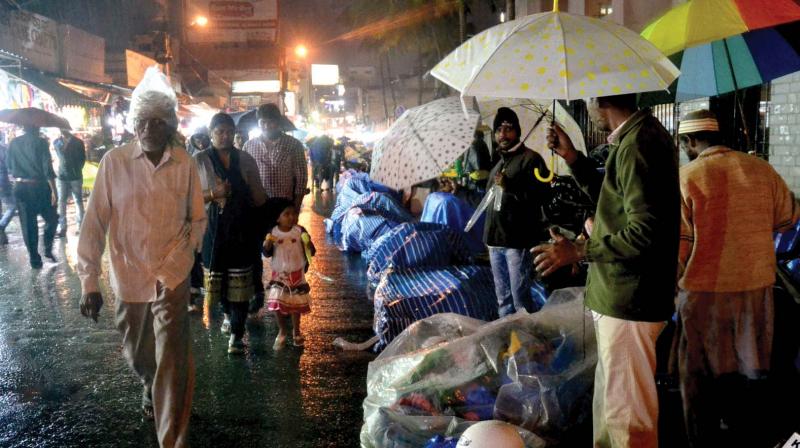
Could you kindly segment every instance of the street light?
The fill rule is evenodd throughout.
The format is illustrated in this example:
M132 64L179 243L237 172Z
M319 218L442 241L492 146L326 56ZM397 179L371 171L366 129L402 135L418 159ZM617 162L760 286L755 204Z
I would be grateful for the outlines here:
M201 27L204 27L208 25L208 18L204 16L200 15L202 16L197 16L194 21L193 24Z
M301 44L296 46L294 51L296 56L300 58L305 58L308 53L308 48Z

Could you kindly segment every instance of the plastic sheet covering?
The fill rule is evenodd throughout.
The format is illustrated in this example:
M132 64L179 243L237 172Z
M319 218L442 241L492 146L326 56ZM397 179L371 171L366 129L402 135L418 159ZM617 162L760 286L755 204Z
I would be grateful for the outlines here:
M395 196L399 198L399 193L386 186L374 181L370 179L368 173L357 171L350 169L342 173L336 186L337 193L339 193L346 188L358 193L365 193L374 191L378 192L387 193Z
M332 213L330 218L326 221L326 229L329 233L333 234L335 239L339 238L344 218L349 211L356 207L370 214L378 214L394 222L407 222L412 220L411 216L394 197L386 193L376 192L363 193L363 194L348 193L343 190L342 196L348 196L340 201L337 197L337 204Z
M471 264L471 258L470 251L463 237L463 232L456 231L442 224L424 223L403 223L378 238L364 257L368 260L367 278L371 286L376 287L384 271L390 268L396 271L412 268L435 267L443 267L457 265Z
M440 314L414 323L395 339L369 366L367 380L368 395L364 402L364 423L361 433L361 444L365 447L402 447L421 446L437 435L458 436L471 421L495 419L506 421L534 434L525 439L528 446L580 446L574 439L577 426L590 426L591 405L596 349L591 315L583 308L583 288L570 288L554 292L543 309L535 314L519 313L482 325L474 319L454 314Z
M464 233L464 228L475 210L467 202L451 193L436 192L430 194L426 199L420 221L423 222L443 224L448 226L458 232ZM465 236L467 242L471 251L478 253L486 251L486 247L483 243L483 236L485 215L482 215L480 219Z
M380 340L376 346L376 350L382 349L406 328L414 322L438 313L454 313L487 321L496 319L498 308L494 290L491 268L482 266L449 266L451 267L410 269L401 271L385 270L374 293L374 326L375 334L380 336Z
M388 232L394 227L398 225L398 222L390 220L378 213L369 211L365 211L355 206L347 212L342 221L341 235L337 243L340 249L344 251L355 252L360 252L368 250L376 239L380 236Z

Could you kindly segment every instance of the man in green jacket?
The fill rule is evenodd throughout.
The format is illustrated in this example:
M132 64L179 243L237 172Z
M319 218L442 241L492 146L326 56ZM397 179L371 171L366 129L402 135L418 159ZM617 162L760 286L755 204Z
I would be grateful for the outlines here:
M658 402L654 376L656 365L655 347L657 338L673 313L676 284L680 220L680 198L677 151L669 134L648 110L637 110L635 94L590 99L588 103L589 116L600 129L613 131L609 137L610 150L604 177L585 156L577 152L566 134L557 127L549 133L550 145L569 165L576 179L596 201L597 206L592 235L585 243L573 243L553 233L554 243L534 248L536 270L548 276L560 267L584 260L591 262L586 290L586 306L593 311L598 350L593 410L594 445L605 447L657 447Z

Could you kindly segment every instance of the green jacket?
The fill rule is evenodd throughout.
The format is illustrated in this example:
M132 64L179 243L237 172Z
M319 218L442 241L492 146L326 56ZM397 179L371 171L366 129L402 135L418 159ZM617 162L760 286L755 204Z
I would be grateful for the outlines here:
M586 294L586 306L601 314L628 320L654 322L668 320L673 313L676 284L680 221L680 196L677 151L671 137L656 118L647 110L641 110L630 117L620 130L617 141L611 145L604 176L596 170L595 165L582 155L571 167L575 178L597 203L593 232L586 245L586 258L590 265Z

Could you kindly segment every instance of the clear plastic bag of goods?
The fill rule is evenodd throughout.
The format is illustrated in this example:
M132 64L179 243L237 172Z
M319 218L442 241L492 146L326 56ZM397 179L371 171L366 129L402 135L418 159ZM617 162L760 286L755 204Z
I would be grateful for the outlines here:
M423 446L435 436L457 437L472 422L492 419L506 421L519 427L527 446L565 446L577 427L590 427L591 405L594 370L597 359L592 317L583 306L583 288L569 288L554 292L542 310L533 314L522 312L488 323L454 314L439 314L414 323L396 338L369 366L367 381L368 395L364 402L364 423L361 434L361 444L365 447L390 447Z

